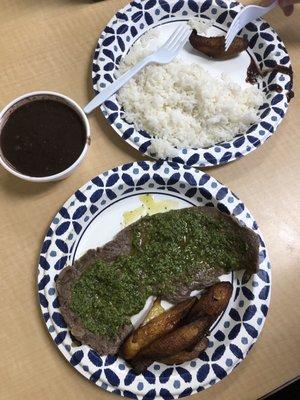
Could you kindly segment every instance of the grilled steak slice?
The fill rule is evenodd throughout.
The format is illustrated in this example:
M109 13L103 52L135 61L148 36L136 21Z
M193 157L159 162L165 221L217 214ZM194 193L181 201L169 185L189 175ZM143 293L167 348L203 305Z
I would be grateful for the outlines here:
M133 329L132 323L122 327L117 336L114 340L98 335L86 329L82 321L70 308L72 292L72 286L93 263L100 259L108 262L112 262L117 259L120 255L129 254L131 249L132 233L130 227L124 229L110 242L100 248L88 250L81 258L76 261L73 266L68 266L62 270L57 280L56 285L60 306L60 310L67 324L75 338L81 342L89 345L102 354L116 354L123 341Z
M110 264L115 262L121 256L132 254L133 248L134 229L142 225L145 218L152 219L155 215L151 217L146 217L129 226L118 233L113 240L104 245L103 247L88 251L87 253L75 262L73 266L68 266L62 270L57 280L56 284L60 306L60 310L73 335L81 342L89 345L102 354L115 354L119 349L121 344L128 334L132 331L133 327L131 323L126 324L120 328L116 337L112 339L92 332L85 327L80 317L71 309L72 293L72 289L74 284L95 262L100 260ZM222 222L227 221L227 226L231 233L242 239L247 245L247 251L239 257L239 264L236 269L246 269L250 274L256 272L258 268L258 256L259 240L257 235L249 229L241 226L234 219L227 215L220 212L216 209L209 207L194 207L189 209L189 212L200 213L210 216L216 226L223 226ZM183 284L181 280L172 280L173 288L171 293L162 294L159 279L157 282L157 287L153 287L153 295L157 295L173 303L177 303L187 298L193 290L200 289L211 285L217 281L219 276L228 272L225 267L205 264L202 260L193 270L195 271L188 284ZM175 224L180 216L186 209L174 210L164 214L171 214ZM228 235L228 231L224 231L224 235ZM222 230L219 230L219 234L222 234ZM157 241L162 240L158 236ZM234 249L231 251L235 252L238 250Z
M217 221L227 220L230 224L233 232L239 233L248 244L248 250L242 264L239 269L245 269L250 275L256 272L259 266L259 238L253 231L248 228L240 226L235 218L222 213L215 208L209 207L193 207L193 211L196 213L204 213L210 215ZM182 301L191 295L189 294L195 290L200 290L210 286L217 282L218 282L218 277L229 272L224 269L213 265L206 265L205 268L199 268L195 273L193 281L187 285L179 285L172 294L167 294L162 298L172 303L176 303Z

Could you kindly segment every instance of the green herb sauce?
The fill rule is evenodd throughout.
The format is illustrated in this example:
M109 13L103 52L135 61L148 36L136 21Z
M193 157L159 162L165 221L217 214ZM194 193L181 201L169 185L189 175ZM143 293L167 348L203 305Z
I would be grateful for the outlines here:
M81 319L85 327L92 332L112 338L116 336L121 327L130 322L130 317L140 311L150 295L160 296L170 293L180 284L187 284L193 280L194 272L203 269L218 267L227 272L242 268L243 259L247 251L247 244L239 233L232 228L232 224L226 220L216 220L213 216L198 212L190 208L144 217L132 227L133 231L132 251L130 255L119 257L114 263L110 264L100 260L90 266L74 284L72 290L71 308Z

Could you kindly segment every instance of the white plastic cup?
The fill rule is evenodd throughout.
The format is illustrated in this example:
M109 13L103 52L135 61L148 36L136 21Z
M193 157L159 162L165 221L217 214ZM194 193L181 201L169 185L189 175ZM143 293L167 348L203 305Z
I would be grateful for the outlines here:
M56 174L48 176L38 177L29 176L21 173L12 166L4 157L0 148L0 164L10 173L22 179L33 182L47 182L61 180L67 177L77 168L84 158L91 142L90 133L90 128L88 120L85 114L79 105L73 100L67 96L56 92L46 91L37 91L35 92L27 93L11 101L0 113L0 136L3 127L11 112L28 101L39 99L37 98L56 100L64 103L73 109L79 116L85 128L86 142L84 147L80 155L75 162L66 169Z

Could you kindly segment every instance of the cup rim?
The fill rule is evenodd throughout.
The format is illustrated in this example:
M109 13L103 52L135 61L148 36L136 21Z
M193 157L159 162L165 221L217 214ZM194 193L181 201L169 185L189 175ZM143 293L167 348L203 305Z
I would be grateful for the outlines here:
M14 99L7 104L0 112L0 121L7 111L13 106L21 100L35 96L39 96L44 95L51 97L51 96L61 98L75 110L81 118L85 128L86 136L86 142L84 147L81 153L74 163L70 165L67 169L55 174L41 177L36 177L27 175L20 172L12 168L0 153L0 164L9 172L17 177L27 181L36 182L47 182L59 180L64 178L71 174L76 167L81 163L86 154L90 144L90 126L86 115L81 107L74 100L67 96L58 92L50 91L36 91L32 92L26 93Z

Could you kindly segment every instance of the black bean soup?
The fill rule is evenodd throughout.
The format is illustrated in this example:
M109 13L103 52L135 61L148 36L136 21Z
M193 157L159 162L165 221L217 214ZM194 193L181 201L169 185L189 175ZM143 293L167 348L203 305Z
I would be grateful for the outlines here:
M66 104L58 100L43 98L28 101L14 110L9 116L2 129L0 140L1 151L4 158L20 173L33 177L41 177L54 175L65 170L77 160L83 150L87 140L85 126L78 113Z

